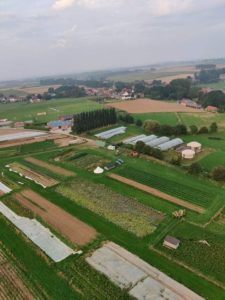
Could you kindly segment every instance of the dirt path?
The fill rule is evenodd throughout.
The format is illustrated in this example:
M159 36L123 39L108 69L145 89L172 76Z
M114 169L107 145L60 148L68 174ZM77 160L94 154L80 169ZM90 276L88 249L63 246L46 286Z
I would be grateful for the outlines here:
M55 205L38 194L30 190L27 190L20 193L22 194L17 194L13 197L18 201L25 207L29 209L36 214L41 217L41 218L52 226L72 242L78 245L84 245L92 241L96 237L96 233L95 229L69 214L59 207Z
M153 188L137 182L133 180L126 178L116 174L115 174L112 173L108 175L109 177L126 184L153 195L160 198L178 205L196 212L201 214L205 212L205 209L197 205L195 205L180 199L172 196Z
M74 172L70 171L55 165L48 163L45 162L41 160L32 157L28 157L24 159L33 164L44 168L57 174L70 177L70 176L74 176L75 174Z

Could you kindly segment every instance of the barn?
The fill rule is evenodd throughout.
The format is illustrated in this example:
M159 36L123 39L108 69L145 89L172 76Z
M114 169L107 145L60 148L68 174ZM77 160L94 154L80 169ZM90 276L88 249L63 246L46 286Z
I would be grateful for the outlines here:
M163 245L164 246L170 249L176 250L179 246L180 244L180 240L179 240L174 237L168 235L164 240Z

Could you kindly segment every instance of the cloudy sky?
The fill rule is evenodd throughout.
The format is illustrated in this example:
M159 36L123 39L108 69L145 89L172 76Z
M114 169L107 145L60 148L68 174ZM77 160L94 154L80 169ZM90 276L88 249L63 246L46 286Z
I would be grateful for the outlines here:
M149 64L159 62L206 58L225 57L225 0L0 0L0 80L66 73L73 73L82 71Z

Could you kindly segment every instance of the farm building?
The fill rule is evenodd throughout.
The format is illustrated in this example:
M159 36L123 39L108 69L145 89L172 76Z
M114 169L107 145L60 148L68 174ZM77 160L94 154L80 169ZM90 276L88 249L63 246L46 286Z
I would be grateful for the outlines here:
M101 168L101 167L97 167L94 171L94 174L98 174L96 175L101 174L105 171Z
M24 122L15 122L14 125L15 128L24 128Z
M180 243L180 240L177 239L171 236L166 236L165 240L164 238L163 246L168 248L171 249L175 250L179 247Z
M101 133L94 135L97 137L101 139L108 139L112 137L117 135L124 134L126 131L127 127L122 126L122 127L115 128Z
M214 106L209 106L205 109L209 112L217 112L218 110L218 108Z
M0 128L10 128L12 126L13 122L11 121L3 121L1 122L0 123Z
M177 147L178 146L183 144L183 140L179 138L174 138L176 139L173 139L169 141L159 145L157 148L158 148L162 151L166 151Z
M147 137L146 136L145 134L142 134L140 135L126 139L122 142L125 144L135 144L135 143L143 138Z
M195 151L194 151L190 149L186 149L181 152L182 156L182 158L187 159L193 159L195 156Z
M64 131L71 129L71 128L73 124L73 122L71 121L62 121L58 120L60 121L56 120L58 121L52 121L47 123L48 128L52 130L56 130L60 129Z
M154 139L151 141L146 143L146 145L150 146L151 147L156 147L160 145L169 141L170 139L167 137L162 137Z
M116 147L113 145L109 145L107 148L107 149L112 151L116 150Z
M190 99L187 99L185 98L183 99L178 103L186 107L194 108L196 109L200 109L203 107Z
M72 114L68 115L60 116L59 119L61 121L68 121L73 120L74 116L75 115Z
M198 152L201 151L202 147L203 146L199 143L194 141L187 144L187 146L191 148L190 149L194 151L194 152Z

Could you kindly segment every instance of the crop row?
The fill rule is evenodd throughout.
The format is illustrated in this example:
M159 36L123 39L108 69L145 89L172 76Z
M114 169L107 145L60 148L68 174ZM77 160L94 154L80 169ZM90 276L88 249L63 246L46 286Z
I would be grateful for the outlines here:
M168 178L164 178L153 174L141 171L128 167L129 168L117 170L117 173L121 175L129 178L146 185L150 186L168 194L172 195L181 199L186 200L192 203L197 204L203 207L208 207L213 199L214 195L204 191L191 186L186 185L179 182L178 183Z

